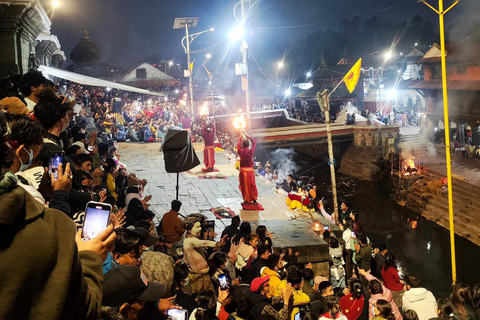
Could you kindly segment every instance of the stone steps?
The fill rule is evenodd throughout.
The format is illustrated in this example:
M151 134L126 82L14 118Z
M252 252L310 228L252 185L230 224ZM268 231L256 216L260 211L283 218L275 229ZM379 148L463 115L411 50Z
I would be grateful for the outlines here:
M477 222L480 221L480 200L478 200L478 194L480 194L480 187L471 184L466 181L453 178L452 185L453 192L452 196L454 213L455 233L473 242L480 246L480 224ZM421 214L426 218L434 222L449 230L449 220L448 197L447 189L438 189L435 194L422 194L420 189L415 189L405 195L405 199L408 204L420 208ZM424 174L420 183L427 184L431 181L440 181L444 176L441 174L433 171L427 170Z

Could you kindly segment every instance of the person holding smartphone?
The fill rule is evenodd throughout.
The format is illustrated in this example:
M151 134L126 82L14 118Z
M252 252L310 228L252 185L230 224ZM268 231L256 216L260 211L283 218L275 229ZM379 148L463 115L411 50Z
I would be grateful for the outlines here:
M113 248L115 235L111 226L107 228L91 241L83 241L79 232L75 237L75 224L66 214L56 209L46 208L44 204L36 200L23 188L18 185L18 180L10 169L20 156L18 142L12 138L21 130L28 131L33 124L27 121L21 121L22 125L15 127L8 126L4 114L0 112L0 164L1 168L0 179L0 234L2 238L0 249L0 289L0 319L38 319L42 318L55 319L74 319L97 318L100 312L102 290L101 286L102 278L102 261ZM59 173L60 179L68 179L64 173Z
M40 94L40 98L34 109L34 114L36 119L43 127L46 132L43 139L42 149L36 158L36 160L42 163L43 167L49 167L51 154L64 152L63 140L59 137L67 129L71 113L74 103L65 97L61 96L57 96L51 91L45 90ZM91 193L84 193L77 190L77 186L75 180L72 181L72 188L69 192L69 202L73 212L77 212L84 209L87 203L93 199ZM70 163L72 180L76 174L76 167L74 162L66 155L63 160L62 164Z

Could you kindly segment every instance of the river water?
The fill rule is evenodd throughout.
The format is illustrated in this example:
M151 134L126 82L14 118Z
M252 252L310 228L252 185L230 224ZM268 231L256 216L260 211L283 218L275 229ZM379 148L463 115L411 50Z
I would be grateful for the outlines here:
M339 200L345 197L351 201L351 209L357 210L360 216L360 224L374 244L387 243L389 252L394 253L404 273L414 273L421 279L421 285L432 291L436 298L448 297L451 292L452 271L451 266L449 233L446 229L406 208L399 205L390 197L390 193L386 184L363 182L337 173L337 183L340 187L338 194ZM478 268L480 264L480 247L461 237L455 235L457 270L457 282L463 282L472 286L480 282L480 273ZM332 203L332 196L327 187L331 184L329 167L325 163L311 169L324 160L297 153L290 158L298 167L296 174L301 174L309 170L305 175L314 176L319 189L319 194ZM262 163L275 157L275 150L271 149L256 150L256 155ZM353 182L354 187L349 187L341 182Z

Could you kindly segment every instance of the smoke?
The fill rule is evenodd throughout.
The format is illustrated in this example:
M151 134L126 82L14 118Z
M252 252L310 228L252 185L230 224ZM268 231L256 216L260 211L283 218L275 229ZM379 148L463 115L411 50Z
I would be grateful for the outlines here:
M478 19L478 14L480 11L480 1L476 0L469 0L467 1L462 1L449 12L450 18L447 15L448 30L448 42L454 43L469 42L478 42L480 39L480 22Z
M272 157L270 161L276 171L277 171L278 179L282 181L286 179L288 174L292 173L298 170L300 168L296 164L292 159L296 154L295 150L292 148L281 148L274 151L271 155Z

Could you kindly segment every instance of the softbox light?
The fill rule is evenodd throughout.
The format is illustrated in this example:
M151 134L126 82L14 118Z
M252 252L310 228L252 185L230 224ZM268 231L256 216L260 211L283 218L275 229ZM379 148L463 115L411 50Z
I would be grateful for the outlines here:
M199 165L200 162L191 143L190 132L175 126L171 126L167 131L163 142L161 148L164 154L164 159L166 172L171 173L177 173L187 171Z

